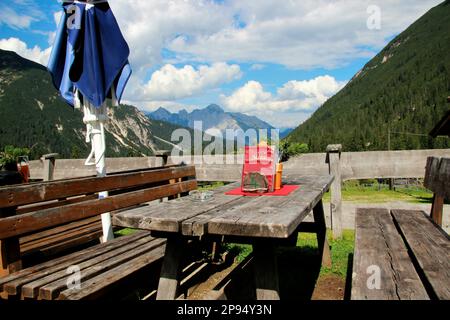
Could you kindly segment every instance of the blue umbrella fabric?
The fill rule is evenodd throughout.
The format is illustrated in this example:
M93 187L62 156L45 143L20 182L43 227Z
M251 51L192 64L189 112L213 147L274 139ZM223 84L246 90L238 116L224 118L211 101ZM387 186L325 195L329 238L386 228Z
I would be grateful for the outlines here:
M121 32L117 22L107 1L86 1L89 3L78 1L67 1L62 4L64 12L58 27L55 41L47 68L51 74L55 87L60 91L61 95L68 104L74 106L77 99L75 95L78 90L81 99L87 99L94 107L99 107L105 102L106 98L111 98L120 102L126 85L131 73L131 69L128 59L130 50Z

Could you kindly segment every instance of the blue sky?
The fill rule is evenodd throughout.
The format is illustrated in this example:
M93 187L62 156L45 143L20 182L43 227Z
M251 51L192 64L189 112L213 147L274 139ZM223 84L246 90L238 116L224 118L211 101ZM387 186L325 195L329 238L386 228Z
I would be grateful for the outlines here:
M219 1L197 0L109 0L110 4L131 50L130 61L134 72L125 93L124 100L143 110L151 111L161 106L173 111L206 107L209 103L217 103L226 110L255 115L278 127L295 127L309 117L318 107L339 90L378 52L393 38L440 1L432 0L391 0L377 1L355 0L288 0L284 1L268 0L249 1L227 0ZM14 51L27 58L45 65L48 60L61 7L57 0L0 0L0 48Z

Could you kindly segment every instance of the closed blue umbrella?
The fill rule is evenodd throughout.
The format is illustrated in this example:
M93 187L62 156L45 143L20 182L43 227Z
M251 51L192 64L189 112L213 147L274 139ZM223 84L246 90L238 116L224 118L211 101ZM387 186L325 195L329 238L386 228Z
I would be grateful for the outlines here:
M60 92L64 100L70 105L76 107L83 107L84 116L83 120L87 127L87 142L92 142L92 149L85 165L95 165L98 177L106 175L105 158L105 145L104 124L107 120L107 108L106 101L109 97L115 106L119 103L131 73L128 57L130 51L107 1L64 1L62 5L63 9L63 14L59 24L48 66L55 86ZM104 242L113 238L110 215L105 213L102 218ZM100 194L101 198L109 195L105 192ZM94 157L96 162L91 162Z

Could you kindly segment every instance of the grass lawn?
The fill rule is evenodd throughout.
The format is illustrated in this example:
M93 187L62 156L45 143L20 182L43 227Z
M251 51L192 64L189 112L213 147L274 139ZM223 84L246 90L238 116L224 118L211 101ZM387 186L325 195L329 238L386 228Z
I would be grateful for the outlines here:
M308 300L313 299L340 300L344 298L344 292L349 275L347 274L349 265L352 261L352 257L354 250L354 232L350 230L344 230L342 239L336 240L332 240L331 232L327 233L332 256L332 268L321 267L321 258L317 249L317 240L315 234L303 233L299 234L296 247L283 247L278 249L277 256L281 298L292 300ZM236 261L243 261L251 252L251 245L228 244L227 248L237 254Z
M410 187L398 188L395 190L389 190L388 186L383 184L379 185L376 183L371 186L363 186L354 181L347 181L343 183L342 194L343 201L357 202L362 203L375 203L397 201L403 201L411 203L431 203L433 195L430 191L422 187ZM323 200L326 202L330 202L330 192L327 192L324 196Z
M354 253L354 230L344 230L342 239L334 240L333 241L331 231L327 232L329 244L331 248L332 260L332 268L330 269L322 267L320 271L320 275L330 275L330 274L345 278L347 273L348 261L349 255ZM315 234L307 233L300 233L297 242L297 248L279 248L279 256L287 254L298 253L306 255L317 255L317 239ZM251 253L252 249L251 245L239 244L227 244L227 249L238 254L236 258L238 262L242 261Z

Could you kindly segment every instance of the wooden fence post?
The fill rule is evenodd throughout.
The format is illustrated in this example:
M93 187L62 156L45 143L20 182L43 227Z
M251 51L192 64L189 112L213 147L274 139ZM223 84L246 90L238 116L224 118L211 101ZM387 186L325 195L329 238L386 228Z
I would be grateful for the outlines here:
M169 150L160 150L155 152L155 156L160 159L161 159L161 166L166 166L168 162L168 158L171 153ZM175 197L169 197L160 199L159 198L159 202L163 202L166 200L172 199ZM172 183L175 183L176 181L173 179L168 182Z
M57 153L50 153L52 154L47 154L42 156L41 159L42 160L44 165L43 178L44 181L50 181L54 179L55 159L60 155Z
M333 233L334 238L342 238L342 199L341 190L342 186L341 169L340 161L342 148L342 144L337 144L335 145L328 145L326 150L327 152L326 161L329 165L329 173L334 176L334 180L331 186L331 201L330 206L331 222L331 226Z

